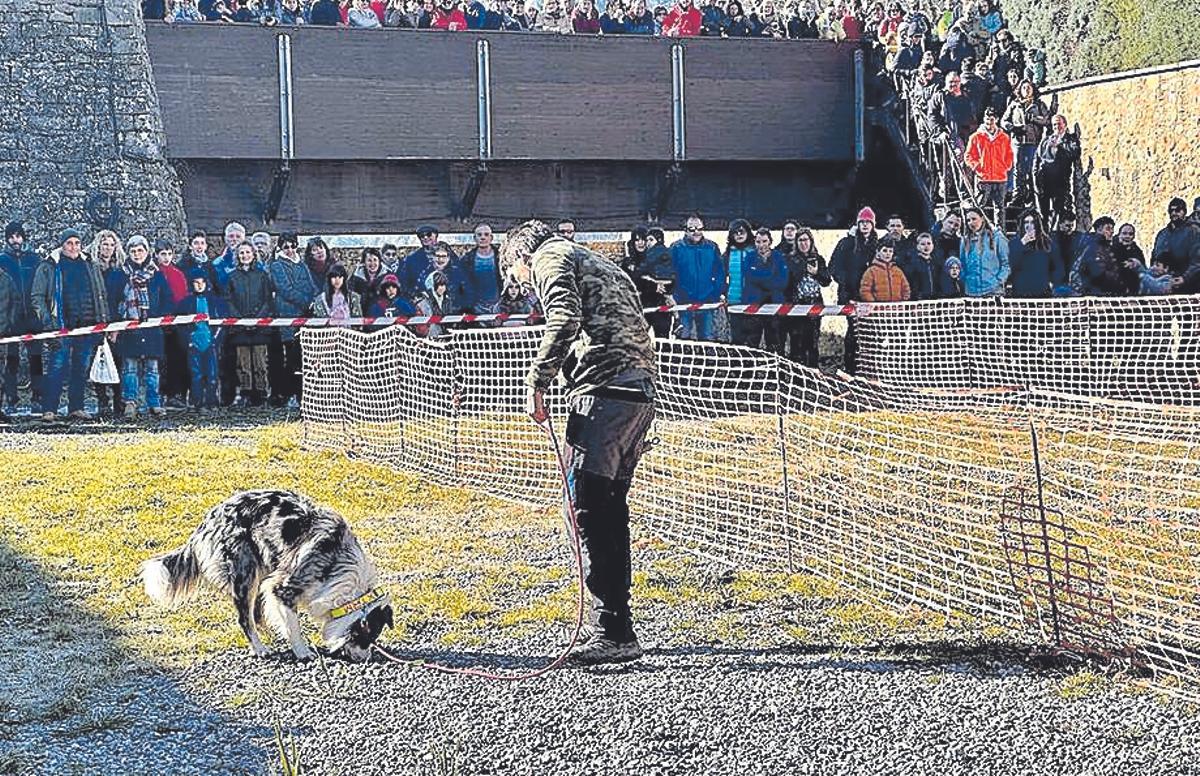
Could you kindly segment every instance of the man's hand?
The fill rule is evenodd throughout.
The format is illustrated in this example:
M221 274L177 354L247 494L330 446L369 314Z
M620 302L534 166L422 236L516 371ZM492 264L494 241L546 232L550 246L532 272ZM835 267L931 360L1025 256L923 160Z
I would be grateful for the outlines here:
M545 407L544 394L544 390L531 387L527 391L527 397L526 410L529 415L536 424L542 425L547 421L549 414Z

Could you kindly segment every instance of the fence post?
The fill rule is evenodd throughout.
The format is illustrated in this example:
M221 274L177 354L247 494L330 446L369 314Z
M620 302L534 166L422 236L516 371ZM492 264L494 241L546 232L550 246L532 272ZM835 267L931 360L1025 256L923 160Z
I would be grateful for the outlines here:
M776 430L781 462L783 493L783 517L785 525L785 540L789 573L796 573L796 567L794 555L793 526L790 508L790 485L784 417L786 404L784 400L782 358L775 355L776 381L776 404L777 426Z

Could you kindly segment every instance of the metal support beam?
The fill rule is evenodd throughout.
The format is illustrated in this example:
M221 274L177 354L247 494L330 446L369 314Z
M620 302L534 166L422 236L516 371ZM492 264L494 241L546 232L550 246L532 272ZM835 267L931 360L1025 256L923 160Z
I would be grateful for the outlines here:
M861 164L865 161L865 69L863 52L861 49L854 51L854 127L855 159L856 163Z
M490 81L490 43L486 40L480 40L477 44L477 72L479 159L487 161L492 158L491 94Z
M477 162L468 179L455 213L458 220L465 222L472 216L476 201L488 172L487 162L481 160Z
M676 43L671 48L672 92L673 144L673 159L677 162L686 160L686 107L684 81L684 52L682 44Z
M263 210L262 216L265 223L271 223L277 216L291 171L291 160L295 157L294 140L293 95L291 45L290 34L282 33L277 36L277 65L279 112L280 161L274 173L272 181Z

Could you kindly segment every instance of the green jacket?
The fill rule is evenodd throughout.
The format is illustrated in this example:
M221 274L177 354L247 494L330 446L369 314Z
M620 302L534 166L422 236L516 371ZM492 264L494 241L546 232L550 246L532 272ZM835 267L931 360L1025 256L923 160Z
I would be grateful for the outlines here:
M532 256L533 280L544 310L546 326L538 351L525 379L526 385L545 390L561 371L571 395L587 393L604 386L640 379L653 379L657 373L654 346L633 281L616 263L580 245L556 236L543 243Z
M61 256L60 249L56 249L38 265L33 278L31 290L31 299L35 314L45 330L57 330L58 311L54 293L54 268ZM91 291L93 306L97 313L97 323L109 321L109 309L106 297L105 284L99 267L84 254L80 254L87 267L91 283Z

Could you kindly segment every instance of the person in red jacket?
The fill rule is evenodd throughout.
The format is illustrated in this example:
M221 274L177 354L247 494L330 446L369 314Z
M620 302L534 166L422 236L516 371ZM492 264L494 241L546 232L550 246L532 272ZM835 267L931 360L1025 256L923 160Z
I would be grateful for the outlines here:
M693 0L678 0L667 14L662 23L662 35L669 37L682 37L699 36L702 22L702 14L695 6Z
M461 31L467 29L466 17L460 8L451 0L441 0L438 7L434 12L430 26L432 28L453 31Z
M866 269L861 282L859 299L866 302L894 302L909 301L911 294L911 288L901 268L894 263L895 244L889 237L879 241L874 262Z
M992 223L1002 225L1008 176L1014 163L1011 137L999 127L997 113L989 107L984 113L984 124L970 136L964 155L964 162L979 178L979 207L991 209Z
M186 407L186 398L190 383L186 340L176 326L164 327L164 359L161 365L160 392L167 408L182 409ZM173 312L189 293L187 277L176 265L174 246L166 239L158 239L154 246L156 263L170 290L171 302L170 308Z

